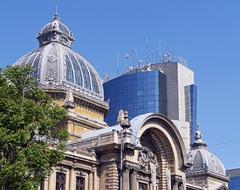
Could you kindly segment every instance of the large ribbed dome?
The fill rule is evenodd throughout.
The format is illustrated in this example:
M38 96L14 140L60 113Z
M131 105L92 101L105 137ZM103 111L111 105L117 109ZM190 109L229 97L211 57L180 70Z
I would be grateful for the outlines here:
M79 54L71 50L71 45L74 40L70 31L67 26L61 23L57 15L55 15L52 21L43 27L37 39L39 40L39 49L33 51L25 55L16 62L15 65L32 65L35 69L34 77L39 81L40 85L45 86L63 86L70 87L74 90L80 92L85 95L95 98L103 100L103 91L102 82L98 74L91 64Z
M188 169L187 174L190 175L204 173L210 173L224 177L226 177L226 172L224 167L221 161L215 155L208 151L207 146L202 140L202 136L200 131L198 129L195 134L195 142L192 146L192 148L188 156L188 162L192 164L191 168Z

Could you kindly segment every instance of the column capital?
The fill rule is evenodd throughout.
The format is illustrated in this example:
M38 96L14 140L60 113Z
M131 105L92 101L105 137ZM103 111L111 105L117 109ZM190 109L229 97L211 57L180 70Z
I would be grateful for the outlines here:
M91 167L91 169L89 173L93 173L96 172L96 167Z
M183 180L182 176L174 174L172 175L171 176L171 180L172 184L177 184L181 182L183 182Z

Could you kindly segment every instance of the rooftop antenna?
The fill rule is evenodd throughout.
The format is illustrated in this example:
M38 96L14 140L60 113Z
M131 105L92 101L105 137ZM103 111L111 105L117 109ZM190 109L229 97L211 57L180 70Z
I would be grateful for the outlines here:
M159 39L158 43L157 56L157 61L161 61L162 49L162 43Z
M138 59L138 55L137 48L135 48L134 52L135 50L135 60L134 63L135 61L135 65Z
M109 73L110 78L113 78L113 62L114 61L110 60L110 66L109 70L110 74Z
M55 11L55 15L58 15L58 6L56 4Z
M124 68L124 73L125 71L125 69L129 67L129 62L131 58L130 59L130 54L127 52L125 52L124 57L126 60L126 66L125 64L126 68Z
M119 52L117 52L117 69L116 67L117 71L117 75L121 74L120 73L119 70L120 70L119 66L120 68L120 63L119 58L120 60Z
M149 60L148 49L149 51L149 42L147 37L146 39L146 43L145 50L145 54L146 64L148 64Z
M165 45L164 55L162 57L162 62L164 63L168 63L172 62L172 55L167 45Z
M143 60L141 58L138 62L138 68L140 69L143 62Z
M158 42L157 48L154 53L155 53L155 63L158 63L158 56L159 48L159 44Z

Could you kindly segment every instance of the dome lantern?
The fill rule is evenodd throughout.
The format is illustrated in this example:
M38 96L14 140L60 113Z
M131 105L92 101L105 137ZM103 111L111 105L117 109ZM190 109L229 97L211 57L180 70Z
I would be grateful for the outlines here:
M41 47L52 42L58 42L66 46L71 47L72 43L73 43L74 39L71 32L66 25L65 25L61 22L59 17L57 13L56 13L53 18L51 22L45 25L40 32L38 37L37 38L39 42L39 46Z
M199 124L197 124L197 129L194 136L195 137L195 141L191 146L192 148L196 147L194 148L203 147L207 147L207 144L203 142L202 137L202 133L199 128Z

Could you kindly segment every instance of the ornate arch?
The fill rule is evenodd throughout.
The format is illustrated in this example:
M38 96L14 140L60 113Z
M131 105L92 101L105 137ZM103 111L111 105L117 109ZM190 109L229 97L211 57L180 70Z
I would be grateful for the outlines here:
M134 122L132 127L133 131L138 139L140 139L140 143L145 147L152 151L156 155L157 159L158 166L157 171L161 178L159 182L159 188L163 189L167 189L169 181L169 174L180 176L182 173L187 163L187 159L186 152L182 138L178 130L174 124L168 119L164 116L159 114L146 114L142 116L144 118L138 118L137 126Z

